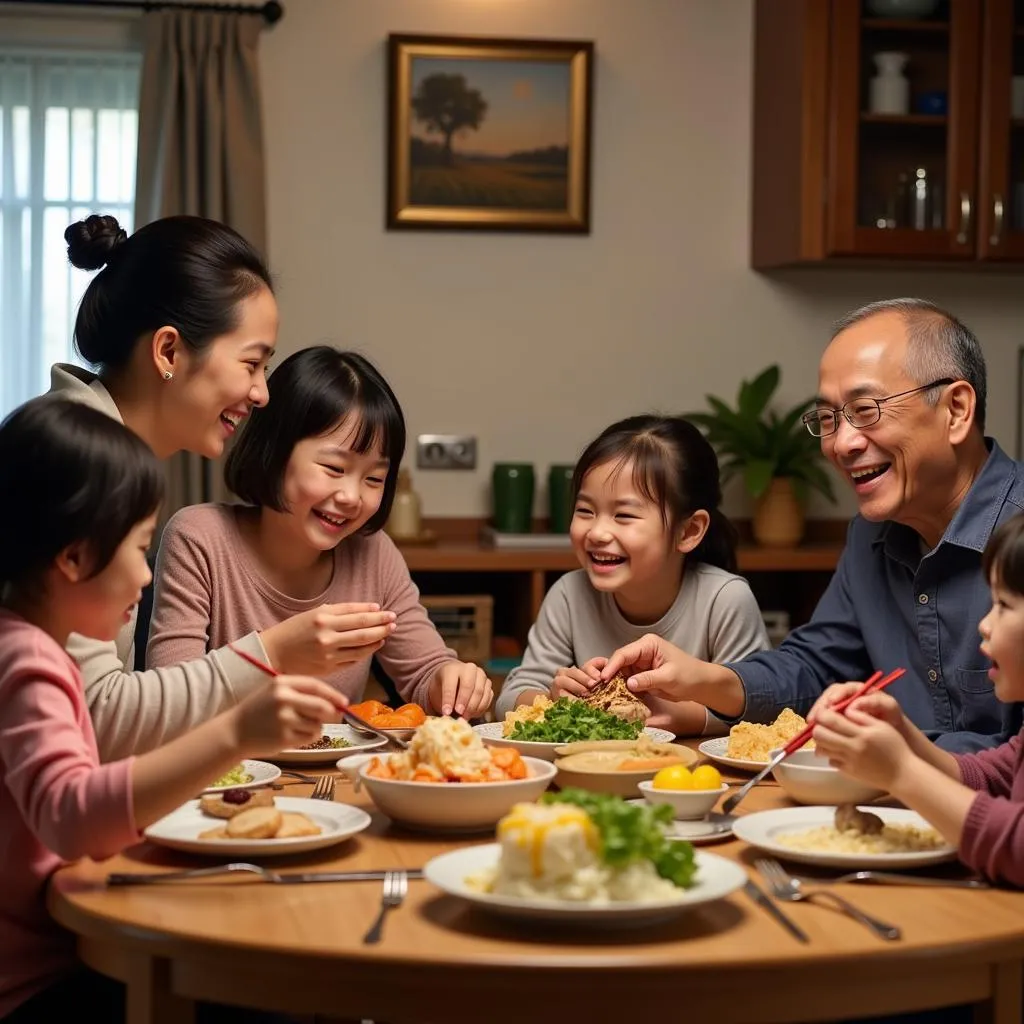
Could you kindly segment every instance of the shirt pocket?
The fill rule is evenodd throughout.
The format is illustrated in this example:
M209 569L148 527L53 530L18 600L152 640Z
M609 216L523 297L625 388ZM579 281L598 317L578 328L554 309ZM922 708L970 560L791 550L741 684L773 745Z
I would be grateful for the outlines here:
M962 703L962 721L956 725L957 729L992 735L1002 732L1002 704L995 695L994 686L988 675L988 669L974 670L956 669L956 679Z

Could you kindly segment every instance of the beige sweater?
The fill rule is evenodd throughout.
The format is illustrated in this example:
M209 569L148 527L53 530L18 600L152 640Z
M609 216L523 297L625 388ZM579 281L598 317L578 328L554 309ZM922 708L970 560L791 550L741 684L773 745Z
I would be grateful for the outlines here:
M458 656L445 645L419 601L419 592L397 547L384 533L349 537L335 547L332 578L323 592L306 600L284 594L268 581L260 564L238 530L238 505L208 504L183 508L170 519L161 538L147 657L148 665L159 666L196 658L210 647L219 647L244 634L267 628L292 616L334 602L375 602L396 614L396 629L376 656L405 700L428 706L428 689L438 667ZM360 700L368 680L370 660L342 667L324 678L352 700Z
M72 634L66 648L79 665L84 681L86 699L93 720L101 761L108 762L152 750L186 732L234 704L266 681L265 675L232 652L223 648L184 663L146 671L133 671L136 612L112 643ZM121 416L108 391L94 374L74 366L58 363L51 369L51 394L83 402L121 422ZM255 631L237 641L239 646L260 659L267 658Z

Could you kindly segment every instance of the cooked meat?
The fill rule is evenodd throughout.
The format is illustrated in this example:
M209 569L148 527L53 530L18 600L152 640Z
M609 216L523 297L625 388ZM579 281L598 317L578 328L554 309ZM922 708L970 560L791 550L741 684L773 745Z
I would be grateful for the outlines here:
M853 831L863 835L873 835L882 833L884 826L883 820L878 816L870 812L860 811L853 803L837 806L834 819L835 828L840 832Z
M645 721L651 714L650 709L634 694L627 688L624 676L618 675L609 680L598 683L583 700L590 706L609 712L627 721Z

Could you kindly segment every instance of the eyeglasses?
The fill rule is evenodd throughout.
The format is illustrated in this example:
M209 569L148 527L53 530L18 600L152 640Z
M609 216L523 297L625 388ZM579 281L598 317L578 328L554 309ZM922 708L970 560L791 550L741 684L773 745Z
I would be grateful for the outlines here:
M861 398L853 399L837 409L825 407L818 408L803 415L802 421L812 436L819 438L833 434L838 430L840 413L855 429L861 429L877 423L881 417L883 403L942 386L946 386L955 383L956 378L943 378L927 384L904 392L880 398Z

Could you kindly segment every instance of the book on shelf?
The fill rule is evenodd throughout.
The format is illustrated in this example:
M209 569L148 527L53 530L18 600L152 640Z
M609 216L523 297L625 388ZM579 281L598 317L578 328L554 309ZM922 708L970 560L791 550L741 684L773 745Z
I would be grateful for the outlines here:
M497 548L514 549L567 549L571 548L571 542L568 534L553 533L505 533L497 530L490 526L484 526L481 530L480 539L483 544Z

